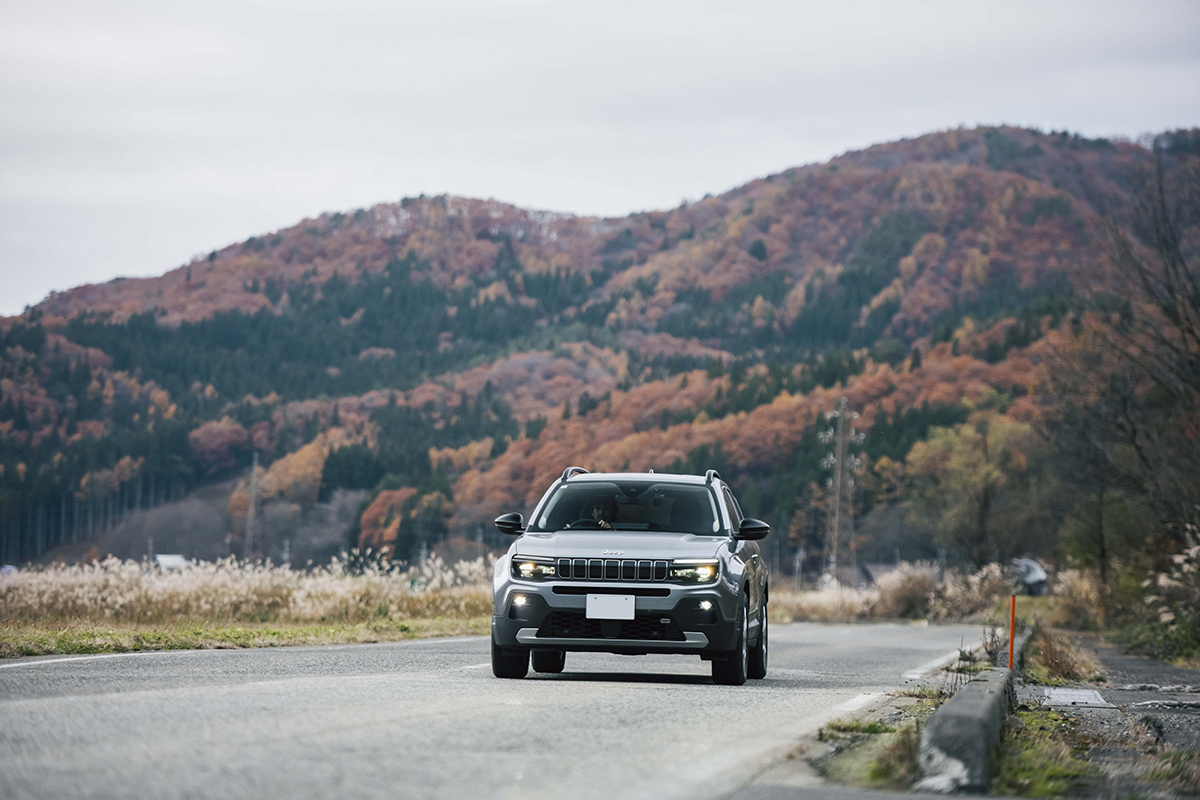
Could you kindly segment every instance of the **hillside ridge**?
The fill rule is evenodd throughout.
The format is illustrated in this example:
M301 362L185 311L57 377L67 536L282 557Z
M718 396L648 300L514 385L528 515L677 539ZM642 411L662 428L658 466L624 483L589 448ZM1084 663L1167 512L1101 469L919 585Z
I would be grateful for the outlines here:
M1123 303L1100 234L1104 216L1120 215L1151 152L1137 144L1001 127L950 130L846 153L821 164L793 168L678 207L606 219L527 210L497 201L442 196L412 198L346 213L331 213L226 247L155 278L123 279L64 291L0 325L0 558L27 558L61 542L96 537L135 510L242 473L257 452L274 503L303 515L338 490L367 491L374 508L346 535L413 558L421 547L480 532L500 509L525 508L564 462L610 468L702 469L720 465L755 508L791 530L782 547L819 548L819 525L797 522L819 504L819 416L845 395L873 431L871 470L882 456L896 463L934 427L957 424L979 409L999 409L1013 425L1033 425L1048 411L1038 396L1048 354L1083 304ZM236 553L249 495L235 491L225 525Z
M1039 182L1057 186L1099 210L1115 196L1112 170L1097 171L1098 180L1071 180L1064 169L1039 169L1037 151L1045 148L1024 140L1051 142L1069 153L1072 161L1093 168L1109 153L1138 157L1146 151L1135 144L1002 127L948 130L848 152L825 162L790 168L675 209L634 213L621 217L601 218L522 208L506 202L444 195L403 199L346 212L326 212L282 229L226 246L155 277L117 278L53 293L33 308L51 316L71 317L84 312L110 312L118 319L146 311L155 311L166 325L201 318L220 310L237 309L247 313L273 307L266 295L244 291L245 281L296 281L306 275L318 283L339 272L352 280L357 269L379 270L380 262L411 247L423 256L440 259L448 281L475 274L496 255L492 248L462 240L438 249L427 238L459 227L479 241L507 237L534 259L527 269L586 268L596 257L595 247L579 242L579 238L603 241L605 236L648 220L684 233L695 227L691 207L753 199L775 184L832 167L888 171L918 164L998 168L1022 167ZM683 219L693 224L682 229Z

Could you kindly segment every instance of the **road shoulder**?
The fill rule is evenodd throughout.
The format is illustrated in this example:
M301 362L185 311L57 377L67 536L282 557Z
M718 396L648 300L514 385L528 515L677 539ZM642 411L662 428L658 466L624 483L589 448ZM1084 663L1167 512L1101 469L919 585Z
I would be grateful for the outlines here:
M1074 796L1098 798L1117 796L1161 798L1200 793L1200 672L1121 652L1096 634L1058 634L1100 666L1100 675L1090 682L1059 680L1050 685L1027 680L1017 686L1018 708L1007 728L1001 751L1000 788L1006 793L1029 796Z

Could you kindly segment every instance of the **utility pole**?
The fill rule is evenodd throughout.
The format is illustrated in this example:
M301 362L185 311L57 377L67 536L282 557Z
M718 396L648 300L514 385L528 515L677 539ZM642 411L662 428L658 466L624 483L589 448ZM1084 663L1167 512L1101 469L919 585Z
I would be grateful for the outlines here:
M256 450L253 454L252 465L249 478L250 500L246 518L246 526L244 550L244 557L248 560L253 552L254 531L256 520L256 511L258 495L257 477L258 459Z
M835 422L834 426L818 435L821 442L833 444L833 450L822 459L821 466L834 472L826 484L832 491L833 506L828 534L828 574L836 579L839 550L842 539L847 537L847 544L851 543L853 538L853 504L854 472L861 467L861 458L850 453L850 446L862 443L865 438L864 434L854 429L853 422L859 418L859 413L850 411L847 398L841 397L834 411L826 412L826 420ZM851 546L851 562L854 567L855 557Z

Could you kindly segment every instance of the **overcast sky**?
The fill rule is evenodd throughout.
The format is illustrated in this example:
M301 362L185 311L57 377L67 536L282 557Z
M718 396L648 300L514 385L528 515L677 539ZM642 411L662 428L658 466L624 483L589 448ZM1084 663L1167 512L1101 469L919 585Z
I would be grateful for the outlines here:
M419 193L491 197L530 207L603 216L665 207L865 145L962 125L1007 123L1076 131L1091 136L1128 136L1200 124L1200 2L804 2L459 2L452 0L361 2L135 2L0 1L0 314L13 314L54 290L113 277L158 274L210 250L327 211L352 209Z

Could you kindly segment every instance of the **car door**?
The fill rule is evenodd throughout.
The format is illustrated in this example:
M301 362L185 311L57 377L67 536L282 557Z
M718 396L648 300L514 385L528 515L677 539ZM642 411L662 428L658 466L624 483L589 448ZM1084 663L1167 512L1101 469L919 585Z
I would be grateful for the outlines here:
M746 566L750 589L750 628L757 629L758 624L758 615L762 600L764 583L763 564L759 545L757 541L738 540L735 552ZM729 512L735 532L739 530L744 516L730 488L725 484L722 488L724 500Z

